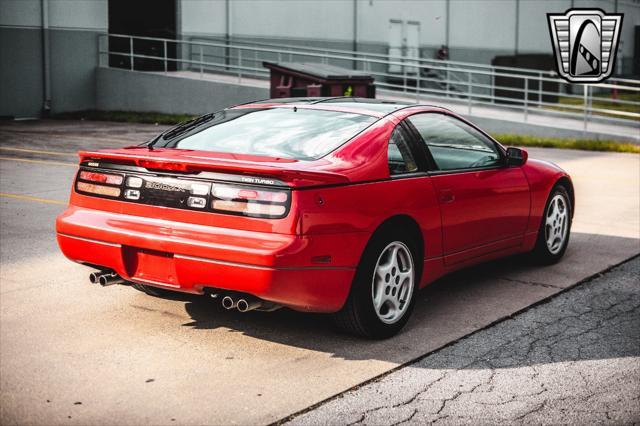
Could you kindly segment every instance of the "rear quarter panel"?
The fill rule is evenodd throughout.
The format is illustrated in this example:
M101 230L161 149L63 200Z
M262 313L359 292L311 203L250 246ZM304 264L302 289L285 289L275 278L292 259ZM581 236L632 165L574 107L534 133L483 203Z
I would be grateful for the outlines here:
M333 262L337 264L357 265L365 247L374 231L385 221L393 216L406 215L415 220L420 228L425 249L424 259L440 258L442 251L442 241L440 212L431 179L426 176L417 176L344 186L296 191L297 201L300 211L299 225L301 235L332 236L334 247L327 247L333 257ZM430 280L440 272L429 267L422 281Z

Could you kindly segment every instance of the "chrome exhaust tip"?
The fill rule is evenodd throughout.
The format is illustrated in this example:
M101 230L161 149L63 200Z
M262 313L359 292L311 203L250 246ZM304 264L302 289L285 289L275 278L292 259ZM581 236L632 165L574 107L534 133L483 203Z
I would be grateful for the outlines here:
M108 276L114 274L114 272L110 270L106 269L104 270L96 271L91 273L89 277L90 282L94 284L98 284L100 281L100 277L104 276Z
M100 276L104 274L104 271L100 271L96 272L92 272L89 277L90 282L93 284L97 284L99 281Z
M237 303L237 307L238 311L243 312L247 312L256 309L260 308L262 306L262 302L258 299L249 299L249 300L242 298L243 299L239 299Z
M104 286L108 286L118 284L123 284L124 280L118 275L114 273L110 274L105 274L100 276L99 279L99 284L104 287Z
M222 307L228 310L234 309L237 305L237 303L233 298L229 296L225 296L222 300Z

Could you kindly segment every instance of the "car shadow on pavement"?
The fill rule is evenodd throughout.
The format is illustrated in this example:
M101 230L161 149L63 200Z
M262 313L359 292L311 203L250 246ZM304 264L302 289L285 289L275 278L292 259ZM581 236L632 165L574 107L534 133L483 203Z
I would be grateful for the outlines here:
M378 360L397 363L403 363L447 345L491 324L506 318L510 321L519 320L521 314L509 319L512 314L541 301L584 279L640 253L640 240L628 238L575 233L563 261L558 264L544 267L532 265L527 256L514 256L465 269L443 277L419 292L412 318L400 334L388 341L373 341L343 334L334 329L329 315L304 313L283 309L271 313L251 311L244 314L223 309L218 301L201 297L185 297L185 308L192 321L183 325L195 329L224 329L267 341L331 354L335 357L353 360ZM571 360L591 356L587 349L579 352L564 350L554 356ZM533 336L539 327L548 328L555 325L532 320L531 324L524 321L521 330L530 330ZM459 356L446 368L462 368L466 358ZM581 301L570 305L577 309L575 314L565 316L579 320ZM499 344L504 338L496 335L493 343L485 343L490 346ZM625 297L632 299L638 295L629 294Z

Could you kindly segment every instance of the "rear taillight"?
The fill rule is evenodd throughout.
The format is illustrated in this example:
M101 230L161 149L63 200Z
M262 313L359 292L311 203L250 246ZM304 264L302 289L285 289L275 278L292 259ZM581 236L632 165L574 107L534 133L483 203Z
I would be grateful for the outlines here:
M262 186L209 180L131 173L127 171L107 172L82 168L79 172L76 181L76 191L83 194L112 198L130 202L175 208L268 218L281 218L287 215L291 201L291 192L284 185L267 189ZM233 179L238 176L229 176Z
M214 184L212 188L212 197L211 208L215 211L226 212L251 216L276 218L285 216L287 212L289 203L289 192L238 187L228 185Z
M76 189L81 192L111 197L120 197L121 191L120 185L121 185L124 179L123 175L103 173L81 170L78 175L78 179L76 183Z
M114 197L119 197L121 192L120 188L101 185L92 184L84 182L77 182L77 189L82 192L86 192L100 195L104 195Z
M123 181L123 176L110 174L101 173L86 171L81 171L79 177L83 180L96 182L109 184L114 185L121 185Z

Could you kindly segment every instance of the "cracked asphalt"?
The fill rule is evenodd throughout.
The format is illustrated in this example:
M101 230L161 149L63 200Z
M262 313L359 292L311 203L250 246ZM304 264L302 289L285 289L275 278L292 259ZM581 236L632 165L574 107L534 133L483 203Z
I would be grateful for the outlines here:
M344 424L388 425L437 423L460 424L532 423L537 424L631 424L640 422L640 256L631 260L546 302L498 324L478 332L380 379L344 394L290 420L289 425Z

